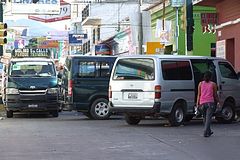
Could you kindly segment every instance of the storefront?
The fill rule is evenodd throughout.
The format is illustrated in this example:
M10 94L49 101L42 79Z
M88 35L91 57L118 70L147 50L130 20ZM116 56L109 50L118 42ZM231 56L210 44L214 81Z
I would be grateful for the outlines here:
M240 61L239 63L240 55L240 29L239 31L240 25L240 9L239 11L240 5L239 0L193 0L193 4L197 6L207 6L216 7L217 14L218 16L218 21L216 27L217 49L216 56L222 57L225 58L231 62L234 66L237 71L240 71Z
M159 42L165 45L165 54L170 53L176 53L180 55L184 55L188 53L186 53L186 28L182 27L183 22L181 18L184 14L183 9L179 7L179 24L178 51L176 51L176 40L175 36L176 32L176 9L172 7L169 0L165 4L161 3L152 6L145 10L147 10L151 12L152 42ZM198 6L194 6L193 9L194 28L193 37L193 50L192 55L201 56L215 56L216 37L216 33L212 29L210 32L208 25L211 27L215 24L209 20L203 21L204 17L203 15L209 14L215 16L215 12L216 12L214 7ZM208 23L207 28L206 27L206 22ZM164 24L162 23L164 18Z

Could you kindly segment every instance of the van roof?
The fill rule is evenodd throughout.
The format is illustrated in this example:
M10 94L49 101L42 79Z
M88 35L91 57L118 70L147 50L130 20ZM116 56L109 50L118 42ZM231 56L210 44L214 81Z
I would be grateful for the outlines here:
M201 56L195 56L179 55L129 55L127 56L119 56L119 58L141 58L139 57L146 58L158 58L162 59L160 58L174 59L178 58L179 59L214 59L212 60L217 59L225 60L225 59L218 57Z
M85 58L94 58L92 57L97 58L104 58L115 57L116 59L116 56L111 56L103 55L105 56L100 56L94 55L96 56L84 55L68 55L67 58L72 58L77 57L82 58L80 57Z
M48 58L13 58L9 61L19 62L30 61L37 61L50 62L50 61L53 62L53 60Z

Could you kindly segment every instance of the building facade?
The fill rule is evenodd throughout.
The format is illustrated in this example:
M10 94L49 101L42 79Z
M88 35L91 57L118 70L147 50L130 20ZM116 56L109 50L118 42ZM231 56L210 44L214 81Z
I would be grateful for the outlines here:
M240 29L239 31L240 25L240 4L239 0L193 0L193 4L196 6L208 6L215 7L218 17L216 28L217 49L217 53L216 51L217 56L225 58L231 62L234 66L237 71L240 71L240 61L239 63L240 55Z
M176 48L176 12L176 8L173 8L169 0L167 0L164 5L162 2L158 4L149 8L151 15L152 37L152 41L156 41L160 42L165 45L165 53L169 54L170 53L176 53L180 55L187 55L186 46L186 27L181 27L182 22L181 17L184 13L183 9L179 7L179 13L178 18L179 16L178 25L179 25L178 50ZM209 32L206 28L204 23L202 23L202 15L207 14L215 14L215 8L211 7L194 6L193 9L194 28L193 37L193 50L190 55L211 56L215 56L215 54L216 32L213 31ZM163 18L165 25L162 24ZM164 25L164 31L162 30Z

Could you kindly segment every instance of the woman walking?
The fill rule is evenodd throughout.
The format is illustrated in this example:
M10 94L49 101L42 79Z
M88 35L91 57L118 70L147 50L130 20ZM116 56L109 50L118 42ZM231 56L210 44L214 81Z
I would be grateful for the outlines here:
M208 137L212 135L213 133L210 128L212 116L216 108L216 104L219 103L219 99L217 93L217 84L211 81L212 75L213 74L209 71L206 71L204 75L204 80L199 83L198 88L197 104L196 104L198 108L203 115L204 120L204 137Z

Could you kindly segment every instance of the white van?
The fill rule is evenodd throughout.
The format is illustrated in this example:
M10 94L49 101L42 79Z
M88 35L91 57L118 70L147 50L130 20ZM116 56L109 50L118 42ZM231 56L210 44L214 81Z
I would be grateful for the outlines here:
M188 121L192 119L194 115L194 107L196 103L197 89L198 84L202 80L204 72L208 70L213 73L212 81L216 82L218 86L218 92L221 104L223 104L221 115L215 115L217 120L222 122L229 123L233 121L236 113L240 108L240 81L238 76L229 62L224 59L211 57L189 56L157 55L150 56L148 55L137 55L135 56L118 57L115 63L111 74L109 90L109 104L112 111L117 112L125 113L125 119L128 124L135 125L139 123L145 116L161 116L167 118L172 126L180 126L184 121Z

